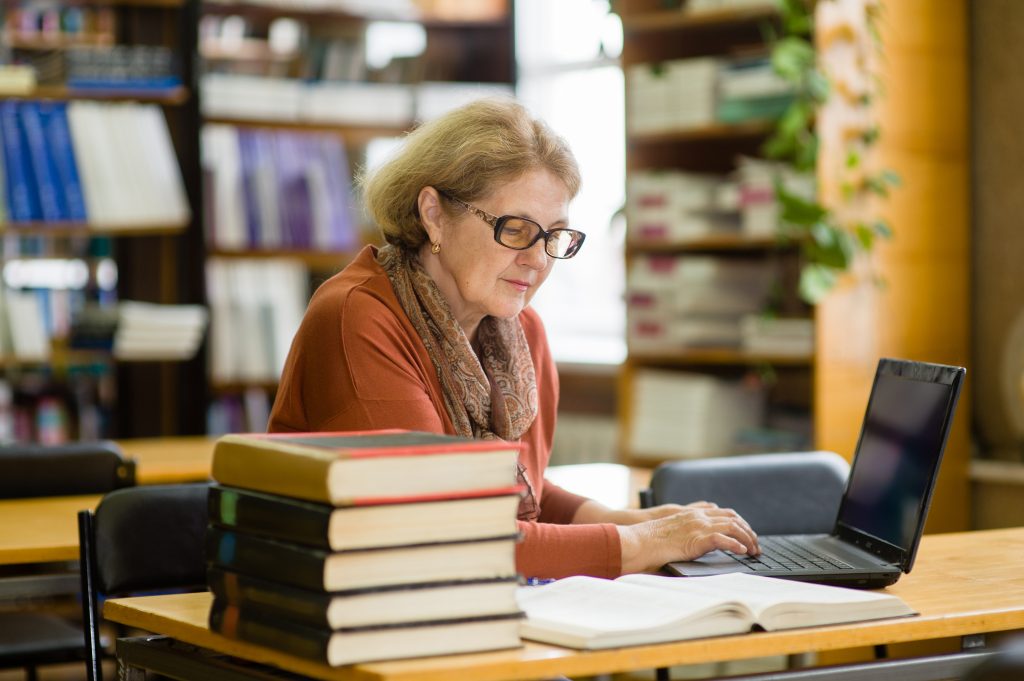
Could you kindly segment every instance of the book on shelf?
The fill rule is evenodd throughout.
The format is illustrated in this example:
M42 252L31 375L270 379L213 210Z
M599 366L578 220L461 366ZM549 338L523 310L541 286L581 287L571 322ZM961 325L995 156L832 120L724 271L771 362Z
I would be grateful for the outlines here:
M340 591L364 588L444 581L507 578L516 576L514 551L517 535L470 541L330 552L314 548L209 526L207 532L206 558L208 562L225 569L301 588L325 591Z
M517 598L527 617L521 629L522 637L572 648L599 649L744 633L756 627L767 631L914 615L916 611L895 595L737 573L709 577L681 578L652 575L627 575L612 581L588 577L570 577L547 585L520 588Z
M697 458L735 453L737 435L742 430L761 426L764 421L766 395L763 387L750 381L729 380L705 374L642 367L634 373L632 384L632 410L635 415L628 437L630 452L634 458L670 459L675 458Z
M304 264L296 258L209 258L206 263L206 279L207 299L211 311L210 356L210 374L217 382L274 382L280 376L292 339L300 324L309 296L309 273ZM265 429L265 421L256 428Z
M12 100L0 101L0 137L2 137L3 155L6 185L7 213L12 222L32 221L41 220L41 210L33 179L29 153L19 120L19 103Z
M209 518L211 523L230 529L333 551L406 545L464 541L511 535L517 531L515 521L520 495L520 487L472 491L433 500L338 507L243 489L213 485L209 497Z
M517 483L516 474L519 445L498 440L476 440L466 437L394 429L340 433L227 434L217 441L213 454L212 477L221 484L337 505L374 501L407 502L419 498L477 490L504 488Z
M471 618L402 624L392 624L332 630L305 626L251 609L247 610L215 599L211 609L209 623L212 630L226 637L268 647L300 657L335 666L365 662L435 655L477 652L518 647L522 644L519 637L520 614L494 615Z
M131 301L123 301L118 304L118 321L113 340L113 355L121 361L186 360L192 358L198 350L207 325L208 313L206 307L199 305L168 305Z
M67 107L66 113L74 157L77 161L88 222L95 227L111 230L152 226L183 225L191 218L191 210L185 190L181 171L163 111L155 104L73 101Z
M517 579L513 577L376 587L334 592L298 588L211 566L208 570L206 582L217 601L244 609L255 608L275 617L318 628L335 629L478 617L490 615L513 615L520 612L516 599Z

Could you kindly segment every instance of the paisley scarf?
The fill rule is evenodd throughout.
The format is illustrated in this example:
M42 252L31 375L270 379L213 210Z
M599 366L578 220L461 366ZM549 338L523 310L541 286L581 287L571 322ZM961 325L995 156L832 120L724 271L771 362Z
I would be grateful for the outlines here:
M442 389L446 410L458 435L482 439L500 439L516 442L534 421L537 413L537 396L536 375L529 346L518 318L502 319L485 316L478 328L479 358L436 284L423 268L416 255L389 244L377 252L377 261L385 271L401 305L424 344L436 370ZM518 479L527 491L520 504L519 519L535 520L539 512L532 488L520 463Z

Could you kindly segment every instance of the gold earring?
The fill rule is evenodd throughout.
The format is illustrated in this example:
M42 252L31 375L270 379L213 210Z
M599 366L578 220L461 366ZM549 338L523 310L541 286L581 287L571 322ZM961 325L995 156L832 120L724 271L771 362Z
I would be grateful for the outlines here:
M435 255L439 253L441 249L441 246L439 242L432 242L431 245L430 252Z

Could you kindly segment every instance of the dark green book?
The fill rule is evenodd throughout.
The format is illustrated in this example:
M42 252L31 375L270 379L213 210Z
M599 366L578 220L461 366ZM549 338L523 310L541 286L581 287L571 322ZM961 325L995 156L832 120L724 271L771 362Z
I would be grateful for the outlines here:
M516 576L514 551L517 535L480 540L333 552L229 530L211 525L207 531L206 556L208 563L244 574L308 589L323 591L338 591L419 583L501 578Z
M519 611L515 595L518 582L512 578L419 584L334 592L317 591L293 587L211 566L208 570L208 586L218 600L242 609L257 608L268 614L312 627L335 629L446 619L459 619L498 614L513 614Z
M464 653L519 647L521 643L519 636L520 613L406 624L396 624L331 630L301 625L253 608L241 608L214 598L209 620L210 629L226 637L258 645L332 666L411 657Z
M272 494L214 484L209 493L209 517L211 523L227 528L333 551L481 539L515 534L520 487L486 490L423 501L345 506L339 507Z

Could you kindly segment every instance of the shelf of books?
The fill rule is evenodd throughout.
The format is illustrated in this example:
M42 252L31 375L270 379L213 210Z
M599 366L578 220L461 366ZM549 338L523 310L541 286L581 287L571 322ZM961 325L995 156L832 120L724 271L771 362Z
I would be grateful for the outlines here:
M383 5L358 8L340 3L334 8L302 2L255 3L203 2L199 33L203 70L200 82L206 287L211 313L208 375L213 397L208 414L209 432L264 431L275 387L294 333L314 288L339 270L367 243L377 242L374 228L363 224L352 169L373 161L368 154L375 141L400 139L412 127L470 99L492 92L510 93L514 77L511 15L507 1L466 4L462 14L435 14L427 3L397 3L409 11L396 16ZM379 57L383 45L391 54Z
M626 463L650 465L673 459L804 448L811 443L810 409L814 354L813 312L796 295L800 250L779 237L774 185L783 170L760 157L760 147L792 96L789 86L774 74L763 39L765 25L778 21L777 10L767 4L688 2L673 10L661 2L626 0L615 4L623 22L625 41L622 60L626 79L627 171L627 357L620 381L620 451ZM799 185L801 178L785 176L786 185Z
M186 83L191 82L190 44L195 42L195 27L186 20L191 3L180 0L64 3L28 2L2 10L0 77L0 161L4 179L0 216L0 442L31 440L42 442L191 432L203 424L178 409L188 369L169 371L157 365L195 354L204 310L187 310L188 324L177 325L179 310L161 307L176 323L160 328L161 343L139 345L147 334L134 301L201 304L194 281L179 271L178 262L199 213L192 140L198 136L192 111L196 103Z

